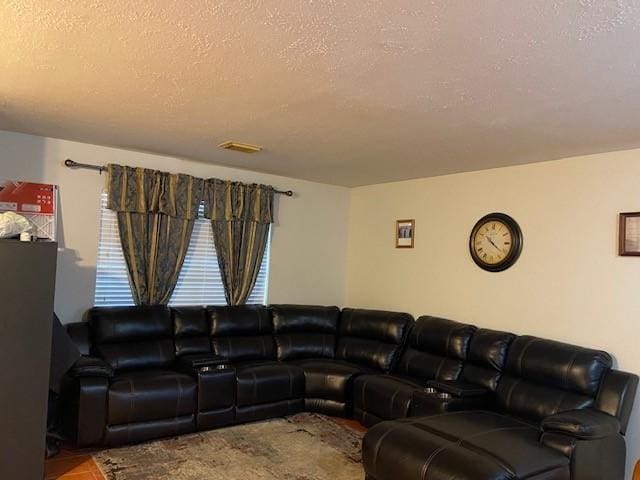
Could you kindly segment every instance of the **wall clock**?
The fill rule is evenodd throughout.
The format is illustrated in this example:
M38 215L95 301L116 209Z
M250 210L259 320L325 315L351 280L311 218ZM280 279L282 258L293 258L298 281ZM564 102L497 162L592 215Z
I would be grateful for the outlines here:
M492 272L498 272L508 269L519 259L523 243L521 230L517 222L511 217L502 213L492 213L480 219L474 227L470 236L469 246L471 255L474 261L480 268Z

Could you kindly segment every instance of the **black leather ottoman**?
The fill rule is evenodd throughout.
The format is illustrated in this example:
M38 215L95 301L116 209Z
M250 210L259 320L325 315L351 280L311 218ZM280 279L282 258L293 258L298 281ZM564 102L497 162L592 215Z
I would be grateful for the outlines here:
M467 411L378 423L368 431L363 440L363 463L368 480L524 480L570 480L569 459L560 453L541 445L539 429L519 420L488 411Z

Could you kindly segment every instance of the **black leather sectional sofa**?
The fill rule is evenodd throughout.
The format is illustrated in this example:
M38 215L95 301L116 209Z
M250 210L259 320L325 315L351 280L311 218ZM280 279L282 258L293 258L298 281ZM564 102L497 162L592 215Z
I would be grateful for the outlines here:
M420 317L415 323L409 314L333 307L276 305L228 307L127 307L90 309L85 322L68 325L68 331L84 355L67 376L63 391L65 422L69 434L79 446L123 444L297 413L303 410L356 418L370 428L363 441L363 463L368 480L430 479L487 480L510 479L616 480L624 477L625 449L624 437L638 382L637 376L612 369L612 359L607 353L537 338L495 331L433 317Z

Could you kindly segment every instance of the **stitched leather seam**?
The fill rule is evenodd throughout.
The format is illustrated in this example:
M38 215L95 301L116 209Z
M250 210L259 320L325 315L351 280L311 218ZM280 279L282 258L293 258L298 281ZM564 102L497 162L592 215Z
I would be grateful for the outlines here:
M258 403L257 400L257 376L255 372L256 371L252 371L253 382L253 386L252 401L253 404Z
M425 478L428 469L435 457L443 451L453 446L459 446L476 453L481 453L491 458L513 478L516 478L514 470L511 466L505 463L502 459L491 452L477 446L468 443L468 440L481 437L487 434L501 431L518 430L527 430L532 428L528 426L518 427L511 427L495 428L462 438L458 438L422 424L414 424L410 426L427 432L442 438L449 439L449 443L441 447L432 453L423 466L421 470L421 478Z
M523 348L519 356L517 361L518 367L518 375L522 377L524 376L523 367L522 365L524 358L526 352L531 345L536 342L537 338L530 338L526 345Z
M435 457L443 451L450 446L455 443L451 442L437 449L426 459L421 468L420 478L425 480L429 468Z
M182 402L183 392L183 388L182 381L180 377L179 376L176 380L178 384L178 397L176 403L175 418L177 419L178 415L179 417L180 406Z
M324 375L322 376L323 380L323 391L327 391L328 389L328 375Z
M441 359L436 372L436 378L439 379L440 379L440 374L443 367L443 366L445 359Z
M393 427L388 429L387 431L383 433L376 443L374 449L373 462L373 466L374 472L377 472L377 467L379 452L380 449L383 441L389 434L398 428L398 427L399 426L395 425Z
M134 384L133 379L129 378L128 380L130 391L130 396L129 407L127 415L127 423L131 424L132 420L133 412L135 405L135 388Z
M135 387L134 382L132 378L129 379L130 384L131 392L129 413L127 417L128 421L127 432L127 441L130 442L131 440L131 428L130 426L132 422L133 410L135 406Z
M553 466L539 470L537 470L528 475L527 478L535 478L540 475L542 475L546 473L551 472L558 469L564 467L561 465L555 465L557 466Z
M261 333L262 333L262 316L261 316L259 311L256 310L255 312L258 320L258 332Z
M452 331L450 330L447 334L445 349L445 356L449 356L450 352L449 351L451 335L452 335Z
M515 470L512 465L507 464L503 459L492 452L473 444L468 443L468 440L475 438L479 438L488 434L496 432L507 431L528 430L532 427L504 427L489 430L473 435L466 437L458 442L461 447L476 453L480 453L485 456L489 457L509 474L513 478L517 478Z
M564 377L563 381L565 389L566 390L570 390L568 380L570 371L577 357L579 351L575 351L572 356L570 361L566 368Z
M379 357L380 351L384 344L380 343L379 343L377 347L374 355L373 358ZM383 371L386 370L383 365L380 365L380 366ZM382 364L382 360L381 358L381 362Z
M366 400L366 390L368 383L368 381L369 379L365 377L363 382L362 395L362 409L365 413L367 411Z
M566 398L567 392L563 391L558 401L554 410L552 410L552 414L555 414L559 412L560 410L560 408L565 398Z
M518 378L520 379L516 379L509 389L507 396L505 400L507 409L509 409L511 404L511 399L513 392L519 383L521 383L522 379Z
M461 440L459 437L452 435L446 432L441 431L430 426L418 423L414 423L409 425L412 427L424 431L438 437L445 439L451 443L455 443Z
M395 400L397 397L400 391L398 388L393 394L391 398L390 406L389 417L387 418L393 418L393 414L394 410Z

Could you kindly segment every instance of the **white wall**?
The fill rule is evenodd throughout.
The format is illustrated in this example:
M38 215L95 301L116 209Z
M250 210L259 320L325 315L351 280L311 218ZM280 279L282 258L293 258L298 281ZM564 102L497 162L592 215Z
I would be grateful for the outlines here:
M640 258L617 257L618 212L640 211L640 150L573 158L543 163L356 188L352 190L349 234L347 300L348 305L407 311L415 315L432 314L487 327L541 336L609 351L615 356L619 368L640 374ZM475 266L468 252L468 241L471 228L480 217L494 211L509 213L518 221L523 231L525 248L516 266L502 273L488 273ZM394 249L395 219L416 218L415 249ZM640 406L637 401L629 433L629 468L640 456Z
M105 176L89 170L72 170L63 166L63 162L67 157L79 162L95 164L118 163L125 165L145 167L200 176L270 184L279 189L292 189L296 195L292 198L277 196L276 222L273 226L268 301L272 303L284 302L334 305L344 303L349 190L345 188L246 171L168 157L47 138L0 131L0 178L24 180L57 184L60 188L59 240L60 244L55 309L65 323L80 320L83 312L93 304L97 247L99 228L99 194L103 190ZM238 153L238 163L242 164L243 156Z

